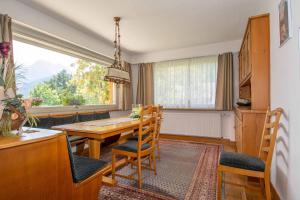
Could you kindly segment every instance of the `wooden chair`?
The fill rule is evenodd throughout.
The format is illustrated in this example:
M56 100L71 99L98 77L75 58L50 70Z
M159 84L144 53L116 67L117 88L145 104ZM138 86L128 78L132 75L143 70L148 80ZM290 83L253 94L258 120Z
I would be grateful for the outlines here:
M159 140L161 125L163 117L163 107L159 105L157 107L156 105L157 120L157 124L155 137L155 141L157 153L157 157L160 161L160 145Z
M160 150L159 137L161 125L162 119L162 115L163 107L159 105L155 106L153 106L153 112L156 113L155 128L156 129L154 138L155 140L157 154L157 158L160 159ZM138 134L137 136L138 131L135 131L134 133L135 135L128 137L128 140L138 140ZM147 107L144 107L144 109L147 109Z
M271 200L270 183L270 174L272 158L277 135L281 115L283 111L280 107L272 111L268 110L266 115L265 122L260 145L259 156L255 157L240 153L230 152L221 152L218 168L218 200L222 199L222 178L223 172L236 174L248 176L253 177L260 178L261 183L264 183L266 198L267 200Z
M147 109L143 108L141 112L139 129L138 132L138 140L130 140L122 144L117 145L112 148L112 177L114 181L116 176L132 180L135 180L134 175L137 174L138 176L138 187L141 188L142 186L142 168L148 169L154 171L156 176L156 164L154 148L155 144L155 138L154 140L155 132L155 121L156 117L154 115L152 106L148 106ZM126 163L129 163L137 167L137 171L136 171L128 176L123 175L115 173L116 167L115 165L116 161L116 155L121 155L127 157ZM142 159L149 159L149 166L142 164Z

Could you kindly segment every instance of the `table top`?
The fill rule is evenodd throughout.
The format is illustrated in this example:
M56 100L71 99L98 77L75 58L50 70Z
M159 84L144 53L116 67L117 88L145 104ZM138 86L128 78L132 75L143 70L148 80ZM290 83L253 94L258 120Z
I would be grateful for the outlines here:
M24 131L22 135L20 136L15 135L13 136L0 136L0 150L3 149L17 146L27 144L41 141L53 138L57 136L58 134L62 134L62 131L52 130L45 129L31 128L24 127L23 129Z
M103 134L121 130L124 129L138 126L140 122L139 119L134 119L126 117L122 117L124 118L114 118L98 120L69 124L57 126L52 127L52 129L66 131L97 134Z

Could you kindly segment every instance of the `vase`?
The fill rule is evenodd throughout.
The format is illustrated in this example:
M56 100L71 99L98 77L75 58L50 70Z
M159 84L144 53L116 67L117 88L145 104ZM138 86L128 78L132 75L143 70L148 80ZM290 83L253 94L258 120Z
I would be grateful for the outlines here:
M4 135L8 134L8 135L11 133L7 133L3 132L3 122L8 122L6 121L11 120L10 129L10 131L13 131L18 130L23 127L21 126L25 123L23 122L27 119L23 116L24 115L18 114L18 118L14 120L11 119L11 117L11 115L3 113L2 118L0 121L1 126L0 135ZM17 135L19 135L18 133L19 131L17 133ZM9 118L10 118L10 119L6 119Z

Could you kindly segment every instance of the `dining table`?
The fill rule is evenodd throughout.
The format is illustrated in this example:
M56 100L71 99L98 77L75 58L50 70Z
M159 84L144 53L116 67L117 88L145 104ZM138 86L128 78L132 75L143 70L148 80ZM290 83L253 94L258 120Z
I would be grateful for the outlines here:
M118 118L114 118L97 120L75 123L56 126L53 126L52 129L57 130L65 131L67 135L76 136L80 136L88 138L89 148L89 157L95 159L100 159L100 155L101 143L105 138L107 138L124 133L130 132L135 130L139 128L140 120L136 118L122 117Z

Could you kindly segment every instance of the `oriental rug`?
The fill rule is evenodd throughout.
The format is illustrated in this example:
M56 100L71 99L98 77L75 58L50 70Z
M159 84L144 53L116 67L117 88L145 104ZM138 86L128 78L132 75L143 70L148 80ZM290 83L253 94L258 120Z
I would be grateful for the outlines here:
M217 144L210 144L160 139L161 155L161 159L157 161L157 174L155 177L154 172L144 169L142 172L143 178L143 184L142 189L138 189L135 181L128 180L117 177L118 186L114 187L109 187L103 186L99 194L99 200L156 200L154 199L163 200L175 199L182 200L211 200L216 199L217 175L217 167L219 155L223 147ZM133 169L128 165L117 172L125 175L131 173Z

